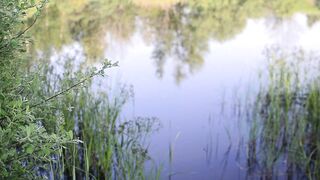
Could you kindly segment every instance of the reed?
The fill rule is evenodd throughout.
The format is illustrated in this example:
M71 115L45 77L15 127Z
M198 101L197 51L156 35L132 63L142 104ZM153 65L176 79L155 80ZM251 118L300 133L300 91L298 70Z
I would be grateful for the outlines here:
M131 89L124 85L122 85L112 93L104 90L98 91L91 86L98 81L97 77L81 83L80 86L58 96L49 103L56 108L54 114L58 114L64 118L65 122L63 126L66 131L73 131L73 137L80 143L67 145L53 166L53 179L59 179L63 178L72 179L144 179L149 175L145 170L145 163L151 159L148 154L148 149L147 144L149 135L155 131L159 126L157 118L137 117L127 120L120 118L121 111L124 105L133 98ZM48 67L43 69L45 86L40 93L46 97L52 96L52 92L68 87L94 72L104 73L94 69L87 72L75 71L76 67L71 59L65 62L63 73L55 73L54 67ZM158 172L153 179L159 177Z
M285 176L289 178L305 179L318 179L320 176L319 170L320 156L319 124L320 112L320 88L319 59L301 50L288 53L275 49L271 49L267 53L268 64L265 75L262 79L267 80L260 88L254 102L255 108L251 110L250 117L250 125L251 129L249 134L247 162L249 176L257 176L267 178L271 178L281 176Z

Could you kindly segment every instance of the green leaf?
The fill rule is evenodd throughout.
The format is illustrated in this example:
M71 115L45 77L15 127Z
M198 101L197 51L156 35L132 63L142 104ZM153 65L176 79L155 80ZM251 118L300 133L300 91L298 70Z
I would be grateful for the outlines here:
M72 131L68 131L68 137L69 139L73 139L73 132Z
M34 147L31 143L26 149L26 153L31 154L34 152Z

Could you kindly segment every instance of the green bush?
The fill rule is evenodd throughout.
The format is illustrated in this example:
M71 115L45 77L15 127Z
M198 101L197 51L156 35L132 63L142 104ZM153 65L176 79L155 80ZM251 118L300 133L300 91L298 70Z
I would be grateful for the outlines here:
M35 101L39 101L42 97L37 97L37 91L41 89L42 83L40 74L27 72L25 66L27 62L27 56L25 52L27 41L25 34L34 24L41 10L47 1L36 2L33 0L1 0L0 5L0 99L0 179L21 179L25 178L30 179L39 178L43 175L40 174L41 170L50 168L50 162L52 162L52 156L62 150L64 143L71 142L72 136L72 132L66 132L63 128L64 121L63 117L54 117L51 121L51 132L44 124L50 120L44 119L51 111L50 103L44 103L37 107L32 107ZM33 22L27 26L26 23L27 16L33 19ZM34 14L30 14L33 10Z

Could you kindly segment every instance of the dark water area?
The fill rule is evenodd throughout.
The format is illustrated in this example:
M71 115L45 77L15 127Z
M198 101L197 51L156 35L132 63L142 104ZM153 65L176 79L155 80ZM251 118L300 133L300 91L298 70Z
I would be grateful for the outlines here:
M119 67L110 69L106 78L96 78L91 88L95 91L106 91L111 97L117 95L123 84L132 89L133 99L123 107L118 118L122 121L135 117L152 117L157 119L161 126L147 138L145 144L148 148L148 154L152 160L147 161L145 165L146 172L154 167L161 170L160 179L185 180L194 179L315 179L320 176L316 170L320 170L318 117L319 97L318 80L320 40L320 10L317 1L300 0L244 1L164 1L160 3L145 1L86 1L71 0L60 2L51 0L31 34L32 44L28 49L39 62L46 58L58 73L64 71L62 64L67 60L72 60L78 68L99 67L103 58L119 62Z

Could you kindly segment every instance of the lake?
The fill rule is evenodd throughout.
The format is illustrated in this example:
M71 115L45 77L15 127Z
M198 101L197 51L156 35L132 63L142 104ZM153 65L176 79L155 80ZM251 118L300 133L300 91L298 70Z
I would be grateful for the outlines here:
M92 85L93 90L106 92L111 97L116 96L123 86L132 90L132 98L123 108L118 118L123 121L137 117L153 117L161 124L157 130L151 133L144 142L151 160L145 162L146 173L154 167L160 169L160 179L184 180L193 179L295 179L320 177L316 172L320 165L319 157L313 157L313 152L318 155L319 143L311 151L308 147L307 129L301 136L303 140L295 140L297 130L290 131L290 127L296 127L297 116L304 117L308 104L300 107L296 102L302 98L311 94L308 88L319 76L314 61L318 66L320 47L320 10L318 1L299 0L269 1L260 0L206 1L154 1L135 0L131 1L71 0L60 2L52 0L47 6L30 35L33 41L29 48L36 59L49 59L48 63L54 66L57 72L63 73L62 63L71 59L82 68L99 67L104 58L119 62L119 67L115 67L107 71L108 76L104 78L96 78ZM295 141L303 144L303 151L312 165L299 164L302 160L292 160L290 151ZM289 86L283 90L286 95L281 95L285 83ZM271 120L278 120L278 126ZM319 135L320 130L316 129L315 133ZM274 138L265 135L275 134ZM297 58L305 64L300 65ZM311 124L303 126L306 130ZM268 121L273 125L270 129ZM281 108L285 110L274 111ZM294 87L299 83L299 88Z

